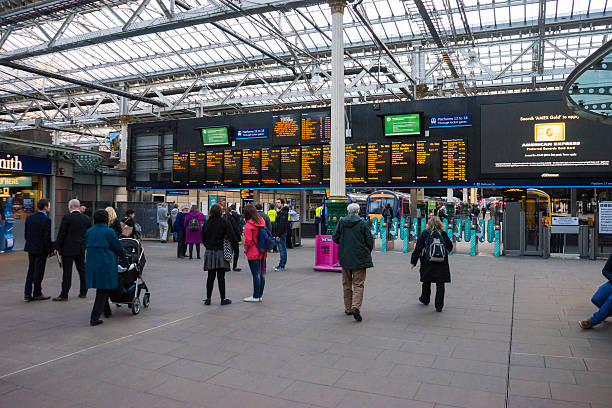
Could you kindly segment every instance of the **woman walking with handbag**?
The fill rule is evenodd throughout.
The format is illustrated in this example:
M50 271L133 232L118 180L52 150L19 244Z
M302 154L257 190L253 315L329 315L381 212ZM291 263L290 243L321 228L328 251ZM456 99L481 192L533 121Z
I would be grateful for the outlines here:
M244 210L244 217L247 222L244 231L245 240L244 243L245 253L247 257L249 266L253 277L253 296L242 299L246 302L261 302L265 284L265 271L267 252L265 249L261 249L258 244L259 240L260 228L266 228L265 222L258 212L256 208L253 204L248 204Z
M193 247L196 246L197 255L197 259L200 259L200 245L202 242L201 234L202 228L202 223L207 219L204 215L198 211L198 207L196 205L192 205L190 212L185 217L184 226L185 224L185 245L189 244L189 259L193 259Z
M222 210L220 204L214 204L209 211L209 218L204 224L201 231L201 239L206 249L204 256L204 264L203 269L208 272L208 276L206 286L206 298L204 301L205 305L210 305L215 278L217 279L221 300L221 305L226 305L231 304L231 300L226 298L225 283L225 274L230 268L229 262L232 258L231 247L237 243L233 229L227 220L222 217ZM229 249L230 254L226 257L224 253Z

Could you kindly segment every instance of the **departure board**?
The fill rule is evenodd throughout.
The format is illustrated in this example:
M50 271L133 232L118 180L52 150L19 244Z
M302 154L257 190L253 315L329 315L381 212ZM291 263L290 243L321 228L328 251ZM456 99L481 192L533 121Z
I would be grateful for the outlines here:
M223 180L225 185L241 185L241 174L242 170L241 155L241 151L237 150L224 150L224 166L223 164L224 173Z
M280 148L261 148L261 180L262 184L280 184Z
M173 169L172 176L173 184L187 184L189 177L189 153L173 153Z
M369 183L388 183L390 180L390 144L380 143L368 143L368 150L367 179Z
M320 184L322 180L322 146L302 146L301 155L301 179L303 184Z
M311 113L303 113L301 121L301 139L303 144L324 143L330 143L331 139L331 118L330 113L322 112L313 112Z
M281 147L281 184L300 184L300 147Z
M467 152L465 140L461 139L455 139L451 140L442 140L442 179L445 181L467 181Z
M191 152L189 155L189 182L196 184L206 184L206 179L205 177L206 173L206 156L205 152Z
M242 149L242 184L258 184L260 180L261 156L261 150L257 149Z
M284 115L277 115L273 116L273 145L277 146L296 145L300 145L300 114L288 114Z
M441 178L440 142L416 141L416 178L417 182L438 182Z
M366 182L367 160L367 145L361 145L347 144L345 147L345 167L346 183L351 184L358 184Z
M331 150L330 145L323 145L322 148L322 179L324 183L329 183L330 181L330 177L331 155Z
M391 157L391 181L395 183L406 183L415 181L415 162L416 158L415 153L415 143L393 142L392 144Z
M221 185L223 181L223 151L206 151L206 183L212 185Z

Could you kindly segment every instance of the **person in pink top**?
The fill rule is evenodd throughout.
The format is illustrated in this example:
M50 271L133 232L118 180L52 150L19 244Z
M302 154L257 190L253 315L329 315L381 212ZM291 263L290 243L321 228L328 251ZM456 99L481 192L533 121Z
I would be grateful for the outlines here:
M265 222L258 212L256 208L253 204L248 204L244 209L244 217L246 224L244 231L244 243L245 253L247 257L249 266L253 277L253 295L244 299L245 302L261 302L265 284L265 271L267 251L260 251L257 245L259 236L259 228L266 227Z
M195 243L197 254L197 259L200 259L200 245L202 242L201 234L202 224L207 218L197 210L197 205L192 205L189 213L185 217L185 244L189 246L189 259L193 259L193 248Z

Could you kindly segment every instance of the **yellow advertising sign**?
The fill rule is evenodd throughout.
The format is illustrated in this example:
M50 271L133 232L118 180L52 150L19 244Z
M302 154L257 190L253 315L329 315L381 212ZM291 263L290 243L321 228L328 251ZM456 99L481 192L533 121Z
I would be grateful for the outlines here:
M565 123L561 122L562 123L540 123L534 124L535 141L538 142L563 141L565 141Z

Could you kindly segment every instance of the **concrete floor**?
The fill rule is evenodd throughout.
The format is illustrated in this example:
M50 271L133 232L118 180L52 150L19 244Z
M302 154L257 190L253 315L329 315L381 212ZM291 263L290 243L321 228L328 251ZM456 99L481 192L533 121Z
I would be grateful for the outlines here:
M202 261L176 260L174 244L144 243L148 262L144 276L152 292L151 307L135 317L124 306L97 328L88 326L93 293L85 300L76 298L74 285L68 303L22 301L26 261L25 253L0 254L0 408L33 407L249 407L384 407L421 408L464 407L595 408L612 407L612 321L587 332L579 330L576 320L588 317L594 310L589 301L594 290L603 282L601 261L562 259L470 257L461 252L451 258L453 283L448 286L446 304L443 314L418 303L418 272L409 270L407 254L374 252L375 267L367 273L362 324L343 314L340 274L313 272L313 241L306 239L304 247L289 251L288 271L280 273L268 270L264 304L247 304L239 301L253 291L249 271L227 274L228 295L235 303L221 308L216 288L212 306L204 307ZM47 295L58 295L61 275L54 258L48 262L43 288ZM274 253L268 264L274 267L279 257Z

